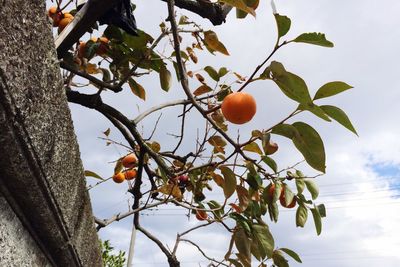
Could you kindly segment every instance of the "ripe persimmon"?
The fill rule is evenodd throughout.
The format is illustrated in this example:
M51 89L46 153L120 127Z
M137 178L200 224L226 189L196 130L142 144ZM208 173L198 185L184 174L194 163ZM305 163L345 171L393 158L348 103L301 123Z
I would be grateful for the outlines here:
M64 13L63 16L63 18L72 18L73 19L74 18L73 15L67 12L68 13Z
M254 97L247 93L243 92L234 92L225 97L222 103L221 110L226 120L232 123L237 124L244 124L252 119L256 112L256 103Z
M72 17L69 17L61 19L58 25L58 31L61 32L73 19L73 17L71 18Z
M196 210L196 219L200 220L198 221L203 221L207 219L208 217L206 212L202 210Z
M131 153L129 154L122 159L122 165L126 168L131 168L135 167L135 166L137 162L137 156L136 158L135 154Z
M125 174L121 172L114 174L112 178L115 183L122 183L125 179Z
M85 57L86 46L86 42L81 41L79 42L78 51L78 57L81 58Z
M56 14L58 9L57 8L56 6L53 6L49 8L48 11L48 16L51 18Z
M132 179L136 178L137 174L137 171L134 169L130 169L132 170L128 170L124 172L125 178L127 180L134 180Z

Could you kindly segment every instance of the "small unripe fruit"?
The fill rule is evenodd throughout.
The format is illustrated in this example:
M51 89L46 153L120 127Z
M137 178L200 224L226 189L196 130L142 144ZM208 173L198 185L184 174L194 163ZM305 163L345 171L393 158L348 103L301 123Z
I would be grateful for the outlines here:
M115 183L121 183L125 180L125 176L124 173L120 172L116 174L112 177L112 178Z
M269 142L266 147L266 155L271 155L275 153L278 149L279 148L277 144L273 142Z
M199 219L197 220L202 221L207 220L208 217L206 212L202 210L196 210L196 219Z
M179 182L183 184L185 184L189 181L189 177L186 175L180 175L178 178Z

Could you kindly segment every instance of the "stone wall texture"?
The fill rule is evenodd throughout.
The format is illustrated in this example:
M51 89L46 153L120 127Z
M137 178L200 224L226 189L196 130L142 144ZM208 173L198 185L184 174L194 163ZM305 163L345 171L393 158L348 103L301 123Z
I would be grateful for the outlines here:
M94 224L89 197L85 187L85 180L79 151L65 94L63 88L50 23L46 15L45 0L0 0L0 156L0 212L8 215L0 220L0 245L8 248L0 251L0 266L23 266L27 262L37 262L40 267L43 261L56 266L101 266L101 257L98 239ZM21 240L27 249L26 253L33 256L21 264L13 263L15 258L8 254L15 240ZM38 254L32 240L42 252L46 260ZM9 212L14 211L15 217ZM18 220L23 228L19 227Z

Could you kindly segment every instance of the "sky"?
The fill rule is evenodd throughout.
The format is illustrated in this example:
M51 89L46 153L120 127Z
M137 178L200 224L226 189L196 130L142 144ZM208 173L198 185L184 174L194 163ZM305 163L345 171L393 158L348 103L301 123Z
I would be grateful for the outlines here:
M303 265L291 261L291 266L354 267L364 265L395 267L400 261L398 250L400 246L400 200L400 126L398 122L400 91L400 82L398 72L400 34L398 30L400 2L393 0L340 0L336 1L322 0L276 0L277 12L291 18L292 26L287 38L293 38L304 32L324 32L329 40L335 43L335 48L325 48L303 44L292 44L285 47L275 55L273 59L282 62L288 70L304 78L312 94L322 85L331 81L340 80L352 85L353 89L323 101L340 107L347 113L359 133L358 137L334 122L328 123L310 114L304 114L290 121L304 120L317 129L324 141L327 158L327 173L316 180L320 187L319 203L324 203L327 209L327 216L323 221L322 234L317 237L311 217L304 228L295 227L295 213L290 210L282 210L279 222L270 226L278 247L288 247L299 253L303 261ZM275 23L269 1L261 1L256 20L250 16L244 20L237 20L232 11L224 25L214 27L206 21L192 15L203 26L216 32L232 56L201 56L199 64L191 67L196 70L210 64L216 68L226 66L247 77L272 49L276 36ZM72 114L85 169L92 170L105 177L112 175L114 166L110 162L127 152L120 147L105 146L105 142L97 137L112 124L93 111L71 104ZM257 98L258 112L251 122L239 127L230 125L230 133L234 135L239 131L244 136L257 127L266 128L287 115L297 104L287 99L274 84L266 81L251 84L246 90ZM134 96L127 87L120 95L108 91L102 96L105 102L116 106L131 118L150 107L163 102L183 97L179 84L175 81L169 93L161 91L157 76L149 76L139 80L148 93L146 103ZM189 219L173 206L169 206L163 210L154 210L143 213L142 225L157 236L171 248L177 233L198 223L193 217ZM90 191L95 216L104 219L127 210L130 203L126 185L105 183ZM139 28L156 35L159 23L166 18L166 4L157 0L137 0L135 14ZM230 238L219 225L192 233L190 238L202 246L207 253L216 258L223 256ZM165 257L153 243L138 232L135 247L134 266L168 266ZM172 108L163 113L154 136L166 149L174 143L175 139L166 133L179 133L179 109ZM129 245L132 218L128 218L100 230L100 238L109 240L118 249L126 251ZM281 168L292 165L302 159L291 143L281 137L273 138L281 146L275 157ZM207 266L208 262L191 245L181 244L178 251L178 258L183 266ZM198 114L191 111L186 141L182 150L192 149L198 123ZM148 117L140 126L145 135L149 135L160 113ZM307 173L314 173L305 163L300 166ZM122 140L115 130L111 130L111 137ZM97 182L88 177L88 183ZM185 13L177 8L178 14Z

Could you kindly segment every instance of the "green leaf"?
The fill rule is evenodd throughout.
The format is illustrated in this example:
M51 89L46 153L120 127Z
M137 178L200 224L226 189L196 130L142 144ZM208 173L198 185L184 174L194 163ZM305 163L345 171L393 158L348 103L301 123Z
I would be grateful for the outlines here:
M213 200L212 200L208 202L207 201L207 205L213 210L212 212L214 215L215 219L220 219L222 216L224 212L223 208L222 207L217 201Z
M283 189L285 200L285 205L288 206L292 203L293 199L295 196L294 194L289 187L285 184L284 185L284 189Z
M260 155L264 154L263 153L260 148L256 142L253 142L248 144L243 147L243 150L256 153Z
M269 213L271 221L277 222L278 220L279 213L279 209L277 203L275 202L273 203L268 205Z
M85 177L86 176L93 177L97 179L104 180L104 178L103 178L96 173L92 171L86 170L84 172Z
M319 213L322 218L326 217L326 212L325 205L323 204L318 204L316 208L318 209Z
M279 62L273 61L270 66L270 69L273 75L273 80L278 86L285 95L291 99L303 104L307 104L312 102L311 97L309 93L308 88L306 84L302 78L292 73L286 71L283 65Z
M129 47L133 49L145 49L148 43L152 43L154 39L148 34L143 31L139 30L137 30L138 36L134 36L125 32L123 34L123 39L125 44Z
M311 44L326 47L332 47L335 45L334 44L326 39L325 34L321 33L317 33L315 32L313 33L304 33L299 36L292 41L297 42L298 42Z
M304 227L305 224L307 220L308 215L308 211L306 207L305 206L301 204L297 209L296 214L296 226L299 227Z
M296 261L300 263L302 263L302 262L298 254L295 252L287 248L280 248L279 250L283 251L284 252L291 257Z
M168 92L172 84L172 79L170 71L164 65L160 68L160 72L159 74L161 87L164 91Z
M256 14L253 8L251 8L246 5L243 1L244 0L219 0L219 2L222 2L237 8L241 10L254 16L255 18Z
M251 257L250 240L246 234L243 228L240 227L234 234L234 239L235 245L240 254L242 254L249 262L251 261Z
M252 239L256 244L260 253L261 258L264 259L268 256L268 258L271 258L272 256L275 245L274 243L274 239L267 225L255 224L252 227Z
M315 169L324 173L325 173L325 152L323 142L319 135L317 131L307 124L302 122L296 122L292 124L296 129L299 134L294 136L292 140L296 147L302 154L309 165Z
M314 200L318 197L319 193L318 185L312 180L310 179L304 179L305 184L312 197L313 201Z
M147 99L146 98L146 93L143 87L134 80L131 78L129 78L128 83L130 87L133 94L134 94L143 100Z
M333 81L335 82L331 82L327 83L321 87L319 88L314 97L314 101L315 100L332 96L340 93L349 89L353 88L353 87L343 82L339 81Z
M328 121L330 122L331 120L327 114L326 114L322 108L315 104L311 102L307 104L300 104L298 108L298 110L307 110L311 112L315 115L321 118L326 121Z
M322 234L321 233L322 228L322 224L321 217L317 208L313 208L309 209L311 210L314 221L315 226L317 234L318 235Z
M274 127L273 126L271 133L279 135L292 139L296 136L300 135L299 134L297 130L293 125L285 124L280 124Z
M224 184L223 189L226 200L227 199L235 192L236 188L236 178L234 173L230 168L226 167L220 167L221 172L224 177Z
M214 68L210 66L206 66L204 69L212 79L218 82L220 78L219 74L218 73Z
M276 13L277 14L274 14L278 30L278 37L280 38L287 34L290 29L291 24L291 20L287 16L283 16Z
M246 233L250 235L251 233L251 229L249 225L249 223L246 218L242 215L237 213L231 213L230 212L229 217L233 219L244 229Z
M117 27L112 25L110 25L105 29L104 33L104 37L105 35L109 40L113 39L119 41L121 41L123 38L122 32L121 32L120 28Z
M328 105L325 105L321 106L321 108L327 115L352 132L358 136L358 135L355 129L350 120L344 111L337 107Z
M297 188L298 194L302 194L303 190L304 192L305 184L304 179L295 179L296 186Z
M227 68L223 67L221 67L218 72L218 75L220 78L224 76L229 72Z
M257 174L253 174L249 172L247 175L247 177L246 181L250 186L252 188L255 190L259 190L257 189L262 186L262 180L260 176L256 173Z
M265 163L276 173L278 168L276 162L271 158L267 156L262 156L262 159L264 162Z
M288 261L285 258L279 250L275 250L272 257L274 264L278 267L289 267Z

